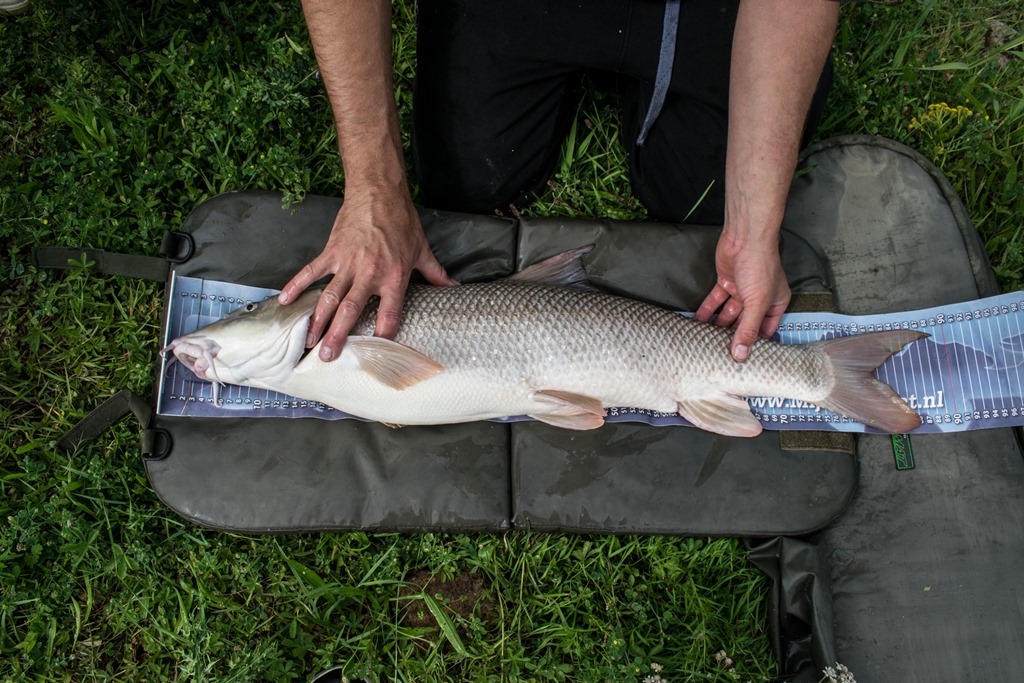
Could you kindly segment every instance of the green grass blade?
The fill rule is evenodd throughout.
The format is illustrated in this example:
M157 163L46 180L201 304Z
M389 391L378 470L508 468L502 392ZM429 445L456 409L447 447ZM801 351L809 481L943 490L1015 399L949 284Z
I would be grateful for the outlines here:
M415 596L423 601L435 619L441 631L445 638L457 653L464 657L470 657L469 653L457 631L454 624L451 620L442 606L438 603L434 597L426 593L422 592Z

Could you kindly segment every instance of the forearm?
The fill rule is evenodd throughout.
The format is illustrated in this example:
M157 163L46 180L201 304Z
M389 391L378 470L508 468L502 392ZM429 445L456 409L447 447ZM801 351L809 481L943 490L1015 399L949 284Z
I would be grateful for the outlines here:
M392 191L408 192L393 86L391 36L391 6L389 0L303 0L302 5L321 74L334 114L347 191L382 188Z
M768 247L776 243L807 114L833 38L838 18L839 2L835 0L745 0L741 3L735 31L731 71L729 127L726 171L726 238L740 243Z

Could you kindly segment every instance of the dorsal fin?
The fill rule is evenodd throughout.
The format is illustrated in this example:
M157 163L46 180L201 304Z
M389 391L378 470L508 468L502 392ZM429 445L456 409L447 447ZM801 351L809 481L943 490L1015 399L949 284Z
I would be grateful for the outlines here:
M594 248L593 243L563 252L534 264L511 276L507 279L525 282L530 282L584 290L595 290L588 278L583 265L582 258Z

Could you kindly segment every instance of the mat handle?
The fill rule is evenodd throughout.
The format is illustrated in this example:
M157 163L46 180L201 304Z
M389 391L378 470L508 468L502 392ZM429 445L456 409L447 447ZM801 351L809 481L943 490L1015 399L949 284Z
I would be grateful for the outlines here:
M67 455L78 449L84 444L94 439L124 417L132 413L142 428L140 439L142 455L145 460L162 460L170 454L173 446L171 435L166 429L149 427L154 413L146 401L130 390L124 389L105 401L83 418L66 434L56 444L58 452Z
M190 233L179 231L165 231L160 246L160 257L118 253L99 249L55 246L37 246L32 248L32 263L38 267L60 269L86 268L109 275L130 277L161 282L166 281L171 264L179 264L187 261L195 254L195 242Z

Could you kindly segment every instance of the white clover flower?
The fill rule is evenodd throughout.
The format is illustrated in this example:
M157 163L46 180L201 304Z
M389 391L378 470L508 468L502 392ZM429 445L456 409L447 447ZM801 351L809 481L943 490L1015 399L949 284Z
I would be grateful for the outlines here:
M825 677L822 681L827 681L830 683L856 683L854 676L846 666L837 662L834 668L829 666L822 671Z
M852 673L847 671L840 674L840 683L857 683Z

